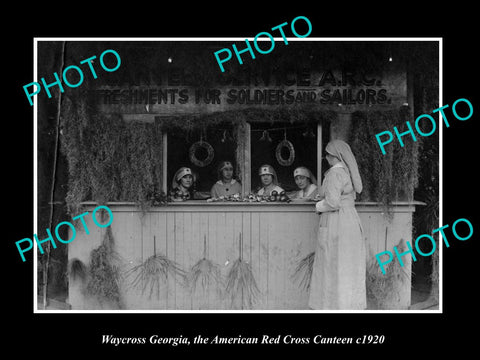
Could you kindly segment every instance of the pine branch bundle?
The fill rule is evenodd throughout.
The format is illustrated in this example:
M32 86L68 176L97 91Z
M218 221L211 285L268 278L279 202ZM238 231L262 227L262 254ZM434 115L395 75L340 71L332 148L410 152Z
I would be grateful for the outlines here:
M241 308L244 309L246 308L251 309L256 301L260 293L260 291L256 283L250 264L244 261L242 257L243 251L243 241L240 233L239 246L239 257L233 264L227 276L226 291L225 289L226 295L230 300L232 307L236 299L240 299Z
M216 289L217 293L221 293L221 286L223 282L221 275L219 266L212 261L206 258L206 239L204 239L204 253L203 258L194 265L192 267L186 278L189 289L191 294L193 295L198 287L202 289L204 293L213 287Z
M315 256L315 252L312 252L306 256L301 260L298 263L294 273L292 276L295 280L300 281L299 285L304 291L308 291L310 288L311 279L313 271L313 265Z
M107 302L113 303L119 308L121 308L120 287L121 274L120 269L120 257L114 249L114 240L110 227L108 227L105 233L104 238L100 246L95 249L91 252L90 258L88 283L86 289L86 293L93 296L102 303Z
M79 281L83 282L87 279L88 273L88 269L86 265L80 260L76 258L75 259L71 259L68 265L68 269L67 272L69 276L72 281L81 280Z
M143 295L148 288L149 298L151 298L155 290L158 300L160 296L160 289L162 282L166 282L169 274L176 278L180 277L183 283L185 279L185 272L179 267L177 263L171 260L167 257L161 254L156 254L155 243L155 235L154 238L154 254L146 259L144 262L128 270L125 275L127 277L134 276L130 283L130 287L136 289L141 289Z
M384 266L385 275L381 270L375 258L367 265L366 281L367 289L367 296L373 300L374 300L379 309L390 309L395 308L395 304L399 302L401 292L405 283L409 281L412 272L405 266L402 267L398 260L399 259L395 256L392 261ZM397 247L400 253L404 253L407 248L405 242L402 238L398 243Z

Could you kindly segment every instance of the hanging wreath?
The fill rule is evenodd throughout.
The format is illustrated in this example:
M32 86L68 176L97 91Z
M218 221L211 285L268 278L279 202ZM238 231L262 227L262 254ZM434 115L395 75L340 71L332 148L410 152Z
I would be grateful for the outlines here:
M295 159L295 151L292 143L288 140L284 139L277 145L275 154L277 160L280 165L284 166L288 166L292 165ZM289 153L289 157L285 160L282 156L282 149L284 148L288 149Z
M214 150L212 146L207 142L201 140L192 144L189 150L189 157L191 162L195 165L199 167L204 167L210 164L212 161L214 157ZM198 159L196 155L196 154L199 149L203 149L207 152L207 157L203 160Z

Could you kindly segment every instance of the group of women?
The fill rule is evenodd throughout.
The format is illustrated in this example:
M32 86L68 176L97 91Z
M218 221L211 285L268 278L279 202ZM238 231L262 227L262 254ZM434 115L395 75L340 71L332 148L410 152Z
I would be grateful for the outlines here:
M209 195L213 198L217 198L229 196L241 193L242 189L241 185L233 176L234 169L231 161L222 161L217 170L219 179L212 187ZM187 199L199 199L203 197L192 191L193 185L196 180L196 176L189 167L181 167L175 174L172 183L172 193L177 194L176 198L184 200ZM315 198L318 194L318 190L316 178L310 170L303 166L295 169L293 175L296 183L298 187L298 191L294 194L293 198L306 200ZM257 192L258 195L271 195L273 191L280 193L284 191L278 184L278 178L274 169L271 165L265 164L260 167L259 174L261 180L262 186Z
M310 199L316 201L315 211L320 215L316 247L310 286L309 305L311 309L366 309L366 246L360 219L354 206L356 194L362 192L362 183L356 160L348 144L340 140L332 140L326 146L325 157L330 166L325 175L321 186L317 186L317 182L311 171L304 167L296 167L293 174L298 190L293 198L300 199ZM241 185L233 177L233 167L231 162L223 161L218 168L219 179L212 187L210 196L215 197L237 194L241 192ZM257 193L261 195L270 195L273 191L282 192L274 168L269 165L262 165L259 170L262 186ZM183 167L176 172L171 186L187 194L196 178L191 169Z
M172 194L174 194L174 200L179 199L183 200L188 199L199 199L211 197L214 198L218 198L222 196L226 196L240 194L242 190L241 184L233 177L233 164L229 161L224 161L219 164L217 171L219 180L213 185L210 192L210 196L201 195L201 194L193 190L193 186L196 181L196 175L189 167L180 167L174 175L172 182Z

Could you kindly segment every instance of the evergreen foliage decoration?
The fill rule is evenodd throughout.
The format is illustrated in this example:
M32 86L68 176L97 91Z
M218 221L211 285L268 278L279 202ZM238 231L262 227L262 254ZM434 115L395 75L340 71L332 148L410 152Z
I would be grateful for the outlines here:
M67 157L69 171L68 190L66 198L67 208L70 214L75 215L80 214L81 201L95 201L101 204L111 201L131 201L137 203L143 210L149 207L154 194L158 193L161 188L161 180L158 175L161 171L161 137L157 136L154 124L141 122L125 122L120 115L99 114L93 112L84 98L67 99L63 102L62 119L62 152Z
M239 244L239 258L234 262L227 275L226 282L225 295L230 301L230 306L233 307L239 301L241 309L251 309L261 293L258 287L250 264L243 260L243 243L242 236L240 233Z
M386 148L386 154L383 155L375 137L377 133L384 131L392 131L396 125L400 132L405 128L408 115L408 108L403 108L398 111L394 110L388 111L375 111L355 112L352 116L352 127L350 145L357 161L364 188L357 200L378 202L383 206L386 217L390 218L392 214L390 210L393 201L413 201L414 190L418 183L418 156L421 139L417 136L417 141L407 137L403 138L405 144L402 148L400 144L395 138Z
M204 296L210 289L215 289L217 294L221 295L221 286L223 285L223 281L220 270L220 267L211 260L207 258L207 250L206 239L204 239L204 247L203 258L193 265L186 277L187 282L191 296L193 297L196 293L196 289L201 289Z
M405 266L401 266L397 257L395 255L392 261L384 266L385 274L383 274L375 257L372 256L367 264L366 279L367 298L373 301L374 305L377 309L395 309L395 305L399 303L400 295L404 290L404 284L409 282L411 277L411 271ZM402 253L407 250L406 242L402 238L397 245L399 252Z
M148 296L150 300L155 291L158 300L160 297L161 281L166 283L169 273L176 281L179 277L183 286L186 281L185 271L181 269L175 261L171 260L166 256L156 252L156 246L155 235L153 241L154 249L154 253L144 261L125 272L125 278L133 277L130 282L130 287L137 290L141 290L142 295L148 290Z
M233 124L237 129L235 133L238 148L243 149L246 122L262 121L273 124L277 122L298 123L305 123L321 121L333 121L337 116L335 112L316 109L312 107L282 107L270 110L258 109L248 109L241 111L228 111L198 116L194 115L174 116L162 119L158 124L123 120L120 114L104 114L96 112L89 104L94 104L89 97L71 96L65 98L62 104L61 126L62 130L61 143L61 151L66 156L69 171L68 188L66 199L68 212L74 216L81 212L81 202L86 201L94 201L100 204L117 201L135 202L143 211L153 204L160 205L167 203L161 195L162 181L162 137L158 135L162 131L176 132L180 130L188 133L224 123ZM242 156L240 150L236 156Z
M120 263L120 257L114 248L114 241L111 229L109 226L106 230L102 243L96 248L92 250L90 257L89 271L88 278L88 283L86 287L86 294L96 298L101 304L105 304L110 307L112 305L121 310L122 306L120 291L120 282L121 278Z
M423 143L423 148L419 158L419 185L415 192L415 198L425 203L425 206L421 206L416 209L413 220L414 238L425 233L429 233L434 229L439 227L439 156L439 141L438 134L425 139ZM435 251L431 256L432 268L430 279L432 285L431 290L431 295L438 300L439 274L439 252ZM439 232L431 235L435 240L437 248L439 244Z
M238 125L247 122L259 122L268 123L274 125L275 123L282 122L293 124L304 123L313 123L321 121L330 122L337 118L337 113L332 110L323 110L311 105L295 105L280 107L272 109L247 108L243 110L230 110L199 115L182 115L174 116L162 119L160 126L163 130L167 130L171 131L180 130L189 132L217 126L223 123L228 123Z

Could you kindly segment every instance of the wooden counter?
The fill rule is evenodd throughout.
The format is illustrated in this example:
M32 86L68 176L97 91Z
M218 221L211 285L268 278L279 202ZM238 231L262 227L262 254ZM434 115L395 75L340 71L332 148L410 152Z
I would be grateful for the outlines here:
M154 254L160 254L177 263L179 267L188 272L195 263L202 259L206 242L206 257L218 265L224 279L239 254L239 236L243 237L243 259L249 263L260 292L252 309L271 310L282 310L307 309L308 294L294 275L299 262L314 251L319 217L314 211L314 203L238 203L190 201L179 203L170 203L166 206L153 207L144 213L132 203L107 203L114 216L111 227L115 243L115 248L122 260L122 271L126 271ZM166 281L161 280L160 295L145 293L131 287L128 278L123 279L120 285L124 309L170 309L181 310L204 309L224 310L237 309L223 295L213 291L191 294L188 289L170 275ZM370 260L378 252L392 249L401 239L412 240L412 215L418 202L410 203L396 203L392 205L393 219L388 223L377 203L357 203L356 207L363 225ZM90 232L89 236L77 226L77 237L69 245L69 259L78 259L88 266L91 251L101 243L106 229L97 228L89 215L86 219ZM69 301L73 309L94 309L109 308L82 294L79 282L71 281L69 287ZM399 298L397 304L392 304L392 308L405 309L410 305L410 281ZM84 203L90 212L97 206L93 203ZM405 256L406 266L410 269L410 261Z

